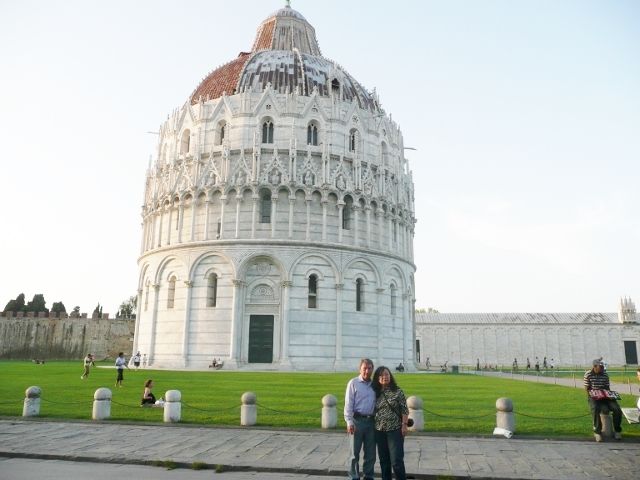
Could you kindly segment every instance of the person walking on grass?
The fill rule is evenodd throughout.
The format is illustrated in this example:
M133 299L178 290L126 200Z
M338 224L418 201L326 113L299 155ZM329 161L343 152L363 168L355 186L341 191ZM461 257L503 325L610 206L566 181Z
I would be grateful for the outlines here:
M117 371L117 377L115 387L122 387L123 375L123 371L125 367L129 369L123 352L119 352L118 356L116 359L115 364Z
M80 378L83 380L89 376L91 366L95 366L94 362L94 358L92 354L88 353L84 359L83 362L83 368L84 366L83 372Z

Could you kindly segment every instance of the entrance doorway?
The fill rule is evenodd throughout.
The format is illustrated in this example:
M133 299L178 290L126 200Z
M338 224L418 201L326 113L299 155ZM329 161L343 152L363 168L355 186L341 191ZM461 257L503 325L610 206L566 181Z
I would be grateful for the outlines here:
M636 345L636 341L624 341L625 353L625 363L628 365L637 365L638 363L637 349Z
M274 315L250 315L249 334L249 340L248 363L273 363L273 341L274 319Z

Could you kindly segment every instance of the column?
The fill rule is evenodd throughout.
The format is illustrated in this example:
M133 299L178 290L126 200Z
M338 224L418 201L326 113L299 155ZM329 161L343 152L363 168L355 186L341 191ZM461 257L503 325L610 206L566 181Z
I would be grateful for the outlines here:
M138 289L137 293L136 312L134 332L134 337L133 352L137 352L139 349L138 344L139 336L140 322L142 307L143 289Z
M342 332L343 328L342 321L342 301L343 289L344 285L340 283L336 283L335 287L336 291L336 333L335 356L335 363L337 367L341 367L342 357Z
M409 297L407 293L402 293L402 328L403 336L402 334L403 342L403 363L406 367L410 358L409 356L413 346L409 343L412 341L412 332L410 331L411 323L409 320L410 311L409 313Z
M146 217L141 224L142 230L142 237L140 247L140 252L141 256L144 253L145 249L145 244L147 237L148 231Z
M378 233L378 242L380 250L384 250L384 239L383 235L384 231L383 227L384 223L384 211L382 208L378 208L377 212L378 228L379 232Z
M220 198L220 228L219 239L223 239L224 235L224 220L225 206L227 202L227 196L223 194Z
M288 234L288 238L292 238L293 236L293 229L294 215L295 197L289 197L289 215Z
M205 241L209 239L210 217L210 203L211 203L207 195L207 198L205 202L205 214L204 235L204 239Z
M253 202L252 209L251 230L251 239L255 238L256 220L256 215L257 205L259 197L257 195L253 195L252 198Z
M367 233L366 246L371 249L371 208L368 204L365 208L366 216Z
M342 243L343 237L343 216L344 202L340 201L339 201L337 205L338 207L338 239L339 243Z
M328 202L325 198L321 201L322 207L322 241L326 243L327 237L327 206Z
M276 234L277 214L277 209L278 195L276 194L271 197L271 238L275 238Z
M384 325L383 318L387 317L383 314L382 301L385 288L376 288L376 292L377 324L377 336L378 340L377 351L377 364L379 365L383 363L382 353L384 350L383 339L384 341L384 332L383 334Z
M178 212L178 243L182 243L183 224L184 220L184 204L180 201Z
M354 216L354 245L357 246L359 245L359 216L360 208L359 206L354 204L353 206Z
M188 345L189 339L190 317L190 309L192 293L193 281L185 281L184 283L187 288L187 292L185 310L185 316L183 326L183 346L182 351L183 363L183 367L188 367Z
M162 233L163 219L163 215L162 210L160 210L158 216L159 214L159 219L158 224L159 222L158 234L157 247L159 247L162 245L161 241Z
M168 210L168 215L167 227L168 227L166 239L166 245L170 245L171 243L171 238L172 218L172 214L173 210L171 206L169 206L167 210ZM161 232L162 230L162 224L160 230Z
M240 340L239 336L241 331L241 318L239 318L241 314L240 303L242 301L242 297L244 282L234 278L232 281L234 287L233 292L231 320L230 343L230 350L229 361L233 366L237 366L239 358L239 346Z
M191 222L190 241L193 242L195 237L195 224L197 209L197 199L192 197L191 206Z
M388 250L392 252L393 250L393 243L394 239L393 230L393 224L392 215L393 214L389 213L386 218L388 219L388 229L389 233Z
M312 199L309 198L305 199L306 205L306 241L310 241L310 212L311 200Z
M235 238L239 238L239 233L240 213L240 209L242 201L242 199L237 193L236 196L236 209L235 230Z
M156 328L158 309L160 284L153 284L154 292L154 300L153 305L151 326L150 339L149 351L148 356L148 365L151 366L154 360L154 355L156 338Z
M281 285L282 287L282 293L283 305L281 314L282 324L282 339L281 364L289 365L290 363L288 349L289 351L289 312L290 294L292 285L292 281L283 281Z

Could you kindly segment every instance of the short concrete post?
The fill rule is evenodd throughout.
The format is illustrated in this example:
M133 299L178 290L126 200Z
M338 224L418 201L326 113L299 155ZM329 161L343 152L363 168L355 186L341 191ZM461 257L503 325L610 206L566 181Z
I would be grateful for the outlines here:
M93 420L104 420L110 418L110 413L112 394L111 390L107 388L100 388L95 391L94 396L93 408L92 417Z
M407 398L407 404L409 412L409 418L413 419L414 425L407 430L414 431L424 431L424 422L423 401L420 397L416 396L411 396Z
M503 397L496 399L496 407L497 411L496 416L496 429L501 429L505 431L500 433L509 437L505 432L509 432L511 434L515 433L515 416L513 412L513 403L510 398Z
M251 392L245 392L241 398L241 417L240 422L242 426L254 426L257 422L257 397L255 393Z
M164 399L165 399L164 408L163 418L165 423L171 423L180 422L181 418L181 392L177 390L167 390Z
M40 411L41 393L41 388L37 386L30 386L25 392L25 397L23 407L23 412L22 416L24 417L39 416Z
M605 438L614 438L614 433L612 421L612 417L609 413L609 411L600 414L601 423L602 425L601 436Z
M321 424L321 429L329 429L336 428L337 424L337 409L336 411L337 400L335 396L330 394L326 394L322 399L323 409L322 407Z

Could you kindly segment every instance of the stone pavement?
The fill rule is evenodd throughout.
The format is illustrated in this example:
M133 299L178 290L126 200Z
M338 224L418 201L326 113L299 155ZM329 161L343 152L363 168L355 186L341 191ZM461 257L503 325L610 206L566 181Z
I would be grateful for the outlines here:
M202 462L210 466L224 465L226 469L278 473L297 473L340 476L346 472L348 445L347 434L336 431L305 430L288 431L252 428L225 428L172 424L157 425L83 421L52 421L40 418L10 419L0 419L0 457L51 459L123 464L148 464L154 461L174 461L181 467L188 467L195 462ZM424 434L410 434L405 443L407 472L416 478L513 479L635 479L640 465L640 443L623 442L605 442L482 437L436 436Z

